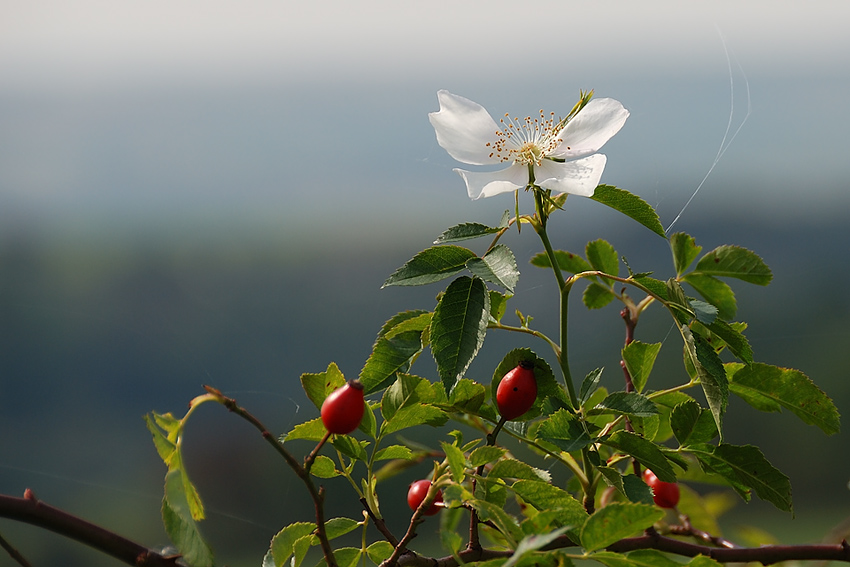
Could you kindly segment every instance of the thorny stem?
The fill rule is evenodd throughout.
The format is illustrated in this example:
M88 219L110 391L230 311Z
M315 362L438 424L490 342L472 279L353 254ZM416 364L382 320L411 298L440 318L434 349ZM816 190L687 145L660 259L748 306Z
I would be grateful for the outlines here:
M249 412L237 404L235 400L226 396L218 390L209 386L203 387L231 412L243 418L259 430L262 436L284 459L306 486L314 503L316 515L316 534L319 540L328 567L338 567L335 560L326 531L324 513L324 488L319 486L318 490L310 477L309 469L301 465L298 461L265 427L260 421Z

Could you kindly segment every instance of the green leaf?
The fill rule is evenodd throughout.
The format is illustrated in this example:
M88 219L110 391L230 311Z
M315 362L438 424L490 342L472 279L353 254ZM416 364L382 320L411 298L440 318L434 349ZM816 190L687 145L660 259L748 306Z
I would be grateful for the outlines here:
M590 557L610 567L683 567L681 563L676 562L657 550L651 549L637 550L625 555L615 554L611 552L601 552L594 554Z
M546 482L551 482L551 476L547 471L535 468L522 461L510 458L506 458L495 463L488 474L488 478L494 478L526 480L538 480Z
M653 495L651 490L641 479L638 475L625 475L623 478L624 489L627 497L631 502L653 505Z
M658 410L654 403L644 395L634 392L623 392L621 391L610 394L598 404L597 408L612 411L616 413L632 416L647 417L658 414Z
M322 455L317 455L313 464L310 470L310 473L319 478L333 478L342 474L338 471L337 471L333 460L326 456Z
M574 274L592 270L592 268L589 263L580 256L567 251L555 250L554 255L557 263L560 269L569 273ZM551 263L549 257L546 253L539 253L531 259L530 263L536 267L547 268L551 268Z
M333 556L338 567L355 567L361 559L363 551L359 548L349 547L341 547L333 550ZM318 562L317 567L327 567L327 564L324 558Z
M455 280L449 285L436 308L431 323L431 349L437 364L438 372L448 394L450 395L456 383L463 375L483 343L486 333L489 314L489 295L482 279L463 276Z
M477 412L483 403L486 397L486 388L482 385L476 382L466 379L462 379L457 382L449 398L448 405L451 409L458 412L473 413Z
M772 272L759 256L753 252L741 247L730 245L725 245L717 248L704 255L699 261L694 272L719 277L733 277L749 283L760 285L768 285L772 279Z
M421 402L430 402L434 400L434 396L430 381L417 376L406 374L398 374L397 378L393 384L385 391L381 401L381 408L382 416L385 421L391 421L399 409L417 404Z
M402 459L400 460L409 460L413 459L413 454L411 449L405 446L397 445L392 445L378 451L374 457L374 461Z
M716 320L708 326L708 330L714 335L712 345L717 353L718 349L716 337L721 339L733 354L740 360L748 364L753 363L753 354L747 338L735 327L744 328L746 324L740 323L730 324L724 321Z
M570 452L580 449L589 445L595 441L575 415L566 410L562 409L557 411L542 423L537 431L537 437L555 445L563 451Z
M670 243L677 276L681 276L682 274L696 258L702 250L701 246L697 246L693 237L683 232L678 232L670 236Z
M270 553L276 567L282 567L294 553L295 542L310 535L316 530L316 523L300 522L296 522L285 527L272 538L270 549Z
M513 567L518 564L523 557L531 552L539 550L554 541L568 530L568 526L548 533L528 535L520 541L512 556L501 566L504 567ZM533 563L538 566L539 562L536 561Z
M382 424L382 432L384 436L404 429L421 425L440 426L446 423L448 416L442 409L433 405L425 404L417 404L402 408L393 416L393 419Z
M191 494L187 494L185 476L182 469L173 469L168 471L165 482L165 496L163 500L162 511L163 522L165 530L172 542L189 564L206 567L214 564L212 550L199 533L197 523L199 519L196 515L197 505L190 502L198 497L192 486Z
M611 244L602 239L588 242L585 249L587 259L593 268L604 273L617 276L619 271L619 258L617 253ZM609 287L613 284L612 280L604 278L601 280Z
M581 544L587 552L595 551L606 547L624 538L635 535L650 527L664 517L665 512L657 507L643 504L629 503L612 503L597 511L587 519L581 531Z
M653 295L658 297L665 301L669 300L667 286L664 282L647 276L639 275L632 278L636 284L638 284L653 294Z
M381 288L396 285L408 286L429 284L448 278L464 269L468 260L477 256L471 251L462 247L451 245L430 247L416 255L404 265L396 270L384 283Z
M496 461L504 456L506 449L494 446L482 446L472 451L470 454L469 460L472 467L476 467Z
M544 511L559 510L558 518L563 525L576 527L583 524L587 518L587 514L582 504L566 491L546 482L538 480L518 480L512 486L512 490L526 502L538 510Z
M671 465L656 444L630 432L619 430L606 439L601 439L602 443L635 458L645 467L653 471L659 479L665 482L676 482L676 477Z
M169 440L163 430L157 426L155 418L150 415L145 415L144 418L146 425L152 435L154 444L160 457L167 466L170 466L173 457L177 451L177 446L173 441Z
M481 520L485 522L490 520L506 538L513 547L524 535L521 530L515 519L500 507L487 501L475 498L468 502L478 513Z
M599 309L604 307L610 303L615 297L611 289L601 284L592 281L585 289L582 296L583 302L588 309Z
M399 322L385 332L383 328L378 338L382 338L391 339L402 334L413 331L421 333L426 329L429 328L432 315L430 312L420 312L417 316L411 317ZM416 313L416 311L410 311L409 314Z
M507 301L513 296L510 294L503 294L494 290L489 290L490 304L490 315L493 320L497 322L500 322L506 311Z
M582 407L587 401L596 389L602 374L603 370L602 368L597 368L586 375L582 382L579 395L579 403Z
M696 273L688 273L681 278L694 288L706 301L715 306L718 310L718 315L723 319L730 320L735 317L737 310L737 303L734 293L729 285L713 276Z
M380 565L391 556L394 549L392 545L385 541L377 541L366 547L366 552L370 560L376 565Z
M351 532L356 529L360 524L356 521L352 519L344 517L337 517L326 521L325 526L328 539L331 540ZM318 538L316 538L315 546L319 543Z
M324 437L327 432L323 423L320 418L316 418L297 425L290 432L281 436L281 442L302 439L300 440L319 441Z
M457 483L461 483L465 476L465 472L467 465L466 459L462 451L457 446L445 442L441 442L441 445L445 453L453 481Z
M640 393L646 384L662 345L661 343L648 344L635 340L622 349L622 356L635 388Z
M694 400L689 400L676 405L671 413L670 422L674 435L681 446L697 443L706 443L713 439L718 433L716 424L710 411L704 409Z
M471 273L485 281L493 283L513 292L519 278L519 273L514 255L510 249L506 246L499 244L491 249L481 258L476 257L468 260L466 264Z
M708 303L692 299L689 303L694 312L695 318L701 323L705 325L710 325L715 321L718 311L716 307Z
M422 332L414 330L394 335L390 338L382 337L377 340L367 361L360 373L359 378L364 387L364 393L369 394L387 386L394 378L397 372L406 372L414 359L418 356L422 349Z
M789 479L767 461L759 449L753 445L740 446L725 444L715 446L703 444L689 447L687 450L696 456L701 463L708 466L710 470L720 475L733 483L739 483L754 490L760 498L773 504L781 510L792 512L791 484Z
M504 227L492 227L479 223L463 223L454 226L443 232L434 242L434 244L443 244L481 237L497 233L501 231Z
M366 462L368 458L365 448L366 442L362 443L349 435L334 435L331 443L337 450L353 459L355 459Z
M654 209L641 198L625 190L609 185L598 185L591 199L610 207L633 219L663 238L668 238Z
M428 325L426 324L422 327L410 328L404 327L398 328L403 323L411 321L429 313L428 311L422 310L409 310L407 311L399 312L384 323L377 336L378 339L385 336L395 329L396 330L393 334L398 334L398 330L421 330Z
M321 409L323 403L329 394L345 384L346 380L336 364L331 362L325 372L315 374L313 373L306 373L301 375L300 380L303 388L309 399L313 402L317 409Z
M756 363L749 366L730 365L726 368L734 371L729 374L730 382L729 387L731 391L746 401L752 406L763 411L779 411L782 406L792 412L806 424L816 426L829 436L840 431L840 417L837 409L831 399L804 374L798 370L782 368L760 363Z
M722 362L717 354L703 338L694 334L687 328L682 329L685 340L686 363L690 362L699 379L722 440L722 421L728 401L728 383Z

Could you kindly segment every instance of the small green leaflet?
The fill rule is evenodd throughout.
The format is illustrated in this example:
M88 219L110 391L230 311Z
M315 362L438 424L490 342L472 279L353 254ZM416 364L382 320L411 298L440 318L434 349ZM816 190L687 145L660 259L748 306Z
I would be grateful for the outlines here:
M497 233L501 231L505 227L492 227L479 223L463 223L453 226L442 233L434 242L434 245L443 244L477 238Z
M653 402L647 397L635 392L625 392L621 391L610 394L597 405L597 409L608 410L620 414L642 417L648 417L659 413L657 408Z
M567 251L559 250L555 250L554 255L557 263L561 270L574 274L592 270L592 268L589 263L580 256ZM535 267L550 268L551 264L549 257L546 253L539 253L531 259L530 263Z
M513 293L519 278L519 273L514 255L510 249L506 246L499 244L491 249L481 258L476 257L468 260L466 266L472 274L487 282L494 283Z
M666 239L667 236L654 209L641 198L625 190L609 185L598 185L591 199L617 210L648 228L656 234Z
M685 274L682 279L692 287L709 303L713 305L717 308L719 317L725 320L731 320L735 317L737 310L737 303L734 293L729 285L711 275L692 273Z
M664 517L664 511L658 507L642 504L616 502L609 505L597 511L587 519L581 531L581 545L589 552L602 549L624 538L638 534Z
M382 287L394 285L403 285L408 286L429 284L448 278L464 269L468 260L476 257L475 253L465 248L452 245L436 246L425 249L395 271L384 283Z
M662 345L659 343L648 344L635 340L622 349L622 356L635 388L640 393L646 384Z
M718 277L730 277L758 285L768 285L772 279L772 272L759 256L753 252L742 247L730 245L725 245L714 249L700 259L694 271L695 273L712 275Z
M697 246L693 237L683 232L679 232L669 236L670 244L677 276L681 276L682 274L696 258L702 250L701 246Z
M621 430L600 442L630 456L638 460L643 466L653 471L659 479L665 482L676 482L676 476L669 462L657 445L636 434Z

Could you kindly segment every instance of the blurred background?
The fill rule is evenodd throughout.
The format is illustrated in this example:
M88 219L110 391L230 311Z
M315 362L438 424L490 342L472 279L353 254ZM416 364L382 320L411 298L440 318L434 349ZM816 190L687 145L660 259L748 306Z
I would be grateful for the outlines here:
M437 144L426 113L437 110L436 90L444 88L472 99L498 114L567 113L583 88L618 99L632 112L626 127L603 148L609 163L602 180L640 195L658 210L665 228L677 218L720 153L726 152L672 229L687 231L707 250L731 242L757 251L774 271L775 281L766 289L732 281L757 360L805 371L848 414L850 391L846 368L848 252L850 85L850 7L844 2L579 2L363 2L105 1L99 0L1 2L0 9L0 493L20 496L28 486L46 501L154 547L167 545L159 513L164 470L141 418L151 410L182 415L188 401L210 383L248 407L276 434L318 414L300 390L298 376L337 362L347 377L357 377L381 324L400 309L432 309L439 287L379 289L385 277L448 227L464 220L493 224L514 202L508 195L471 203L452 160ZM287 522L312 516L297 479L248 426L218 407L205 407L192 419L187 436L191 472L211 512L205 527L222 564L258 566L272 536ZM730 443L758 445L795 486L795 518L757 502L737 505L726 517L728 536L749 523L772 529L787 542L814 541L850 513L848 433L827 437L788 414L760 414L733 399L726 424ZM638 270L666 278L673 274L667 244L647 230L587 199L573 198L553 221L555 247L580 252L587 241L604 236ZM589 314L575 299L571 362L575 376L604 365L603 383L617 388L623 329L615 305ZM513 307L534 316L539 329L557 335L552 277L525 264L540 248L531 233L507 236L523 270ZM114 561L47 532L2 520L0 532L36 565L114 565ZM681 347L659 310L637 329L641 341L666 341L656 376L658 386L681 381ZM543 345L491 333L468 375L485 383L505 352L519 344L549 355ZM403 493L408 482L429 473L425 466L389 483L382 493L389 522L404 522ZM356 502L331 511L359 517ZM427 355L417 372L433 378Z

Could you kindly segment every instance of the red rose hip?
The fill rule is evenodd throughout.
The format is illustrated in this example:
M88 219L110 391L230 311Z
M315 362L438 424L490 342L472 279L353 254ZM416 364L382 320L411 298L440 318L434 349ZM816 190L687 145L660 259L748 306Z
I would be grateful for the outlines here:
M364 414L364 400L363 385L357 380L352 380L330 394L322 404L321 417L323 424L330 433L339 434L349 434L358 428Z
M425 498L431 485L431 481L425 479L414 482L410 485L407 497L407 501L409 506L412 510L416 510ZM442 496L441 491L438 491L434 501L424 512L425 515L433 515L439 512L440 508L437 503L442 501Z
M674 508L678 504L680 496L680 490L678 484L661 481L657 477L651 470L647 469L643 473L644 482L653 490L653 499L656 505L663 508Z
M533 362L521 361L518 365L507 373L498 384L496 396L497 407L501 416L507 420L512 420L526 413L532 406L536 400L538 391L533 369Z

